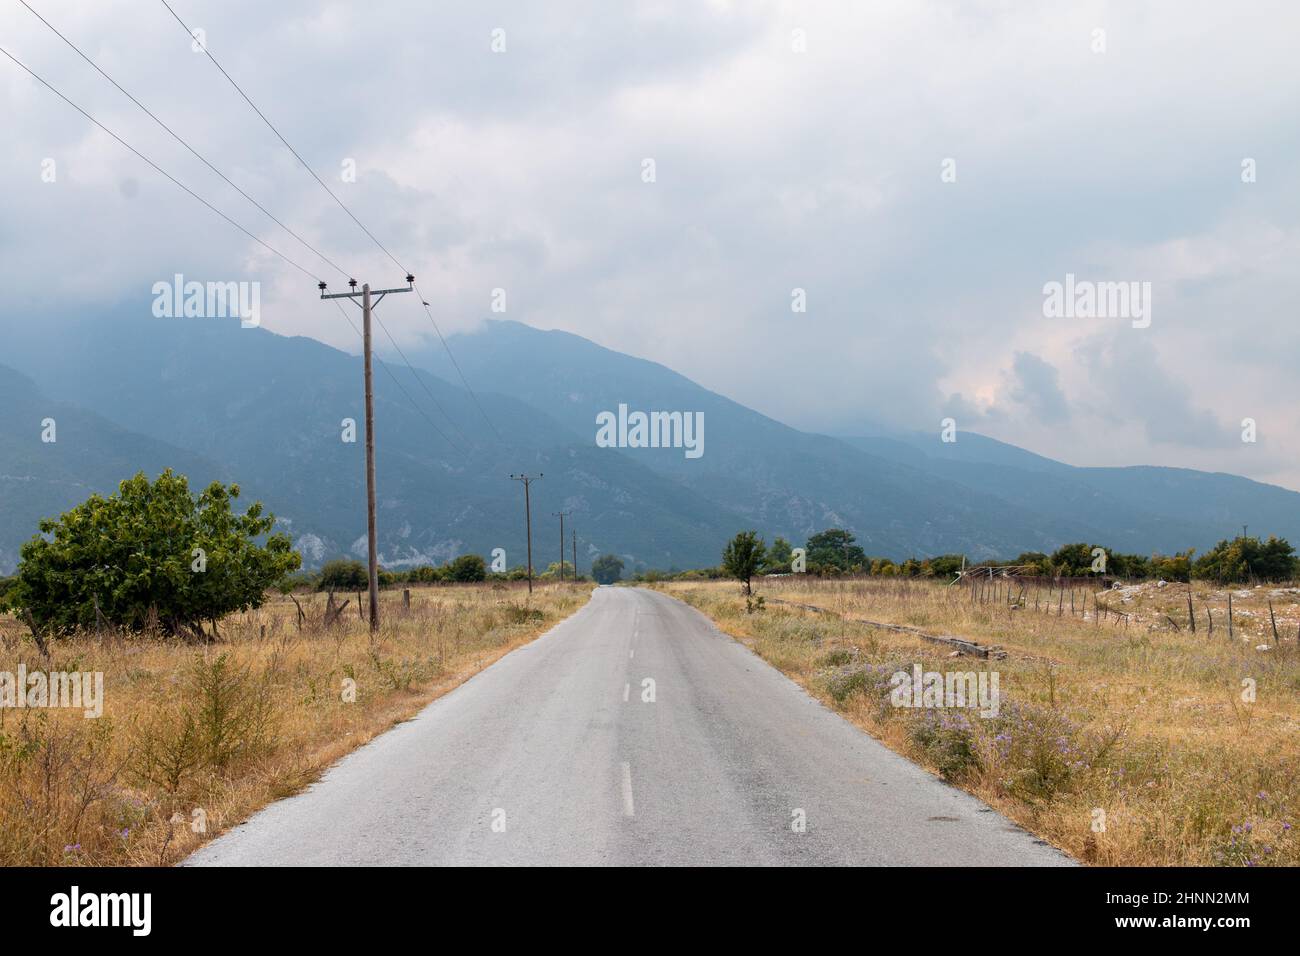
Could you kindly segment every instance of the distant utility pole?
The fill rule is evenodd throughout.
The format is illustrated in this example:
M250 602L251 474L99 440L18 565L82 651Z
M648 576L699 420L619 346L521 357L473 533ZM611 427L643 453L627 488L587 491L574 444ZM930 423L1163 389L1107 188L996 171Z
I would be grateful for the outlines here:
M531 535L530 486L532 481L538 480L544 477L543 472L534 477L525 474L509 475L510 479L520 481L523 485L525 492L526 529L527 541L527 573L529 594L532 594L532 580Z
M351 278L348 283L352 291L345 293L326 294L326 282L321 281L318 285L321 299L347 299L355 302L360 296L363 320L364 387L368 546L369 624L371 633L377 633L379 626L378 576L376 520L375 461L373 397L371 312L387 294L413 291L414 275L407 274L408 288L377 290L374 294L379 297L372 301L372 291L368 283L363 285L360 292L356 291L357 281Z
M574 581L577 582L578 578L578 572L576 558L576 529L571 531L572 539L573 567Z
M566 515L571 514L571 512L561 512L551 513L560 518L560 552L559 575L562 584L564 580L563 568L564 558L564 519Z

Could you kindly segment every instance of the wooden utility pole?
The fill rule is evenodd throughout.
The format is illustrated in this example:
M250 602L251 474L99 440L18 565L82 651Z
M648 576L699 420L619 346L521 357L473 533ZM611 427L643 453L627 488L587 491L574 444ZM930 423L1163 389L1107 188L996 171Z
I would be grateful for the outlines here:
M574 581L577 582L578 578L578 573L576 555L576 529L571 529L572 543L573 569Z
M540 473L534 477L523 474L508 476L513 480L522 482L525 492L526 534L527 544L527 574L529 595L533 589L532 583L531 534L530 482L543 478L544 474Z
M365 449L366 459L369 617L369 628L372 634L378 631L380 621L378 591L377 536L376 523L376 493L372 358L372 310L388 294L413 291L414 275L407 274L408 288L376 290L378 298L372 299L372 291L368 283L362 286L361 293L356 291L357 281L351 278L348 284L352 291L345 293L326 294L326 285L323 281L318 284L322 300L344 298L354 302L360 296L363 319Z
M369 621L371 634L377 632L379 624L377 560L374 421L373 404L372 335L372 303L369 283L362 286L363 320L365 443L366 467L368 559Z
M560 518L560 528L559 577L562 584L564 580L563 568L564 558L564 519L566 515L571 514L571 512L561 512L551 513Z

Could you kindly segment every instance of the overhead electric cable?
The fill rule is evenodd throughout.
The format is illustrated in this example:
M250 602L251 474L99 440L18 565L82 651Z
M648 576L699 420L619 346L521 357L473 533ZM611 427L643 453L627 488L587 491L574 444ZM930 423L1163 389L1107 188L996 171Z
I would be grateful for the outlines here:
M351 274L336 263L273 214L263 205L235 183L196 149L121 85L73 42L55 27L24 0L17 0L33 15L157 124L227 184L305 247L346 278L350 278Z
M334 201L389 259L406 275L411 274L363 223L317 173L226 70L207 48L206 43L200 42L198 46L207 57L264 123ZM477 395L466 379L435 319L429 305L416 288L427 316L463 385L472 398L481 415L499 439L500 435L485 411ZM194 44L197 41L194 32L176 12L167 0L159 0Z
M318 282L323 281L315 274L257 236L225 213L218 209L179 180L167 172L62 93L42 77L0 46L0 52L92 123L159 173L228 223L296 269Z

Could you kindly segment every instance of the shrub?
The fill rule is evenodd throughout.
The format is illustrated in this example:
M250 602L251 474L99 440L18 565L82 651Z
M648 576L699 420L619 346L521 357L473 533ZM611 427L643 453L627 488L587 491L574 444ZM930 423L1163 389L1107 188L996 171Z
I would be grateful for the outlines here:
M1231 541L1223 540L1196 561L1192 570L1193 577L1212 580L1219 583L1245 583L1252 580L1277 581L1292 579L1296 573L1296 560L1293 547L1284 539L1271 537L1265 542L1253 537L1239 537Z
M225 653L212 660L196 659L190 677L192 706L186 718L192 718L197 732L197 743L206 763L213 768L223 769L238 758L254 756L262 751L270 738L271 698L264 683L253 678L248 670L232 663Z
M484 560L480 555L468 554L460 556L447 564L445 574L447 579L458 582L477 582L485 580L487 576L487 568Z
M815 662L815 666L822 668L837 667L841 667L848 664L852 661L852 654L846 649L837 649L820 656Z
M544 615L541 609L510 603L502 606L502 614L507 624L525 624L544 620Z
M111 625L137 631L156 625L168 635L187 631L203 638L202 623L263 604L265 591L302 564L287 535L270 533L276 520L256 502L241 516L232 512L231 503L240 496L239 486L214 482L196 498L191 495L186 478L167 469L152 484L142 472L120 484L117 494L104 498L96 494L55 520L41 520L40 534L22 546L17 578L5 602L29 621L40 640L45 631L57 636L97 625L98 614ZM269 534L263 546L256 539Z
M999 764L1011 769L1002 782L1010 793L1029 802L1050 800L1067 787L1076 773L1090 768L1093 761L1084 751L1078 727L1058 711L1044 706L1003 701L1000 714L996 720L993 742Z
M325 564L321 570L319 584L321 590L357 591L367 589L369 583L367 566L358 561L347 559L336 559Z
M595 559L592 566L592 575L599 584L612 584L620 580L625 566L623 561L615 555L605 554Z
M965 713L927 710L914 717L908 727L908 739L920 749L945 779L951 781L958 779L970 770L978 768L979 762L975 733L969 718Z

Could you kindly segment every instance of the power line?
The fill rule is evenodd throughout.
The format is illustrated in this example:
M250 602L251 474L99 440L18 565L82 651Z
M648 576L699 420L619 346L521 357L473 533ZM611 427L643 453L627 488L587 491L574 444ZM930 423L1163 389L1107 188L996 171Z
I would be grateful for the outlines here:
M316 275L252 233L232 218L217 208L132 146L15 57L1 46L0 52L97 127L106 133L164 177L244 234L301 272L319 282L323 281ZM449 439L437 425L416 403L387 365L381 361L381 365L385 368L416 411L425 418L444 441L463 456L466 452ZM418 380L418 375L408 361L407 365ZM345 319L358 331L344 312ZM430 392L430 397L437 403Z
M411 274L358 218L306 161L209 51L205 42L199 44L202 51L264 123L334 201L389 259L405 274ZM468 391L480 413L498 439L501 437L466 378L431 312L430 306L416 287L416 291L444 349L447 353L464 387ZM175 11L167 0L159 0L181 27L192 42L196 42L193 32Z
M437 409L448 421L459 437L469 445L470 440L460 429L413 367L394 338L376 314L374 317L390 342L414 377L424 390Z
M447 444L463 456L466 456L466 452L454 443L416 403L389 366L380 359L375 358L379 365L384 368L415 411L422 416ZM345 320L359 337L364 335L356 326L341 305L337 300L331 300Z
M239 223L204 199L183 183L167 172L104 125L2 47L0 52L92 123L146 163L156 171L231 225L296 269L318 282L323 280L318 276L251 232Z
M345 270L274 215L264 206L235 183L121 85L77 46L24 0L17 0L32 14L133 103L227 184L256 207L277 225L347 279L352 275Z
M360 221L294 148L208 50L205 43L198 44L203 52L267 126L339 206L366 234L405 275L410 273ZM196 42L193 32L177 14L166 0L159 0L184 30L192 43Z
M501 437L491 420L487 415L473 389L471 388L432 314L429 304L424 298L417 285L414 285L415 290L436 332L441 343L466 390L470 395L483 418L500 441Z
M262 204L246 192L111 76L73 42L24 0L18 0L27 10L167 133L203 163L215 174L306 248L346 278L350 274L273 214ZM381 327L414 377L419 382L434 405L464 440L468 441L416 371L382 322Z

